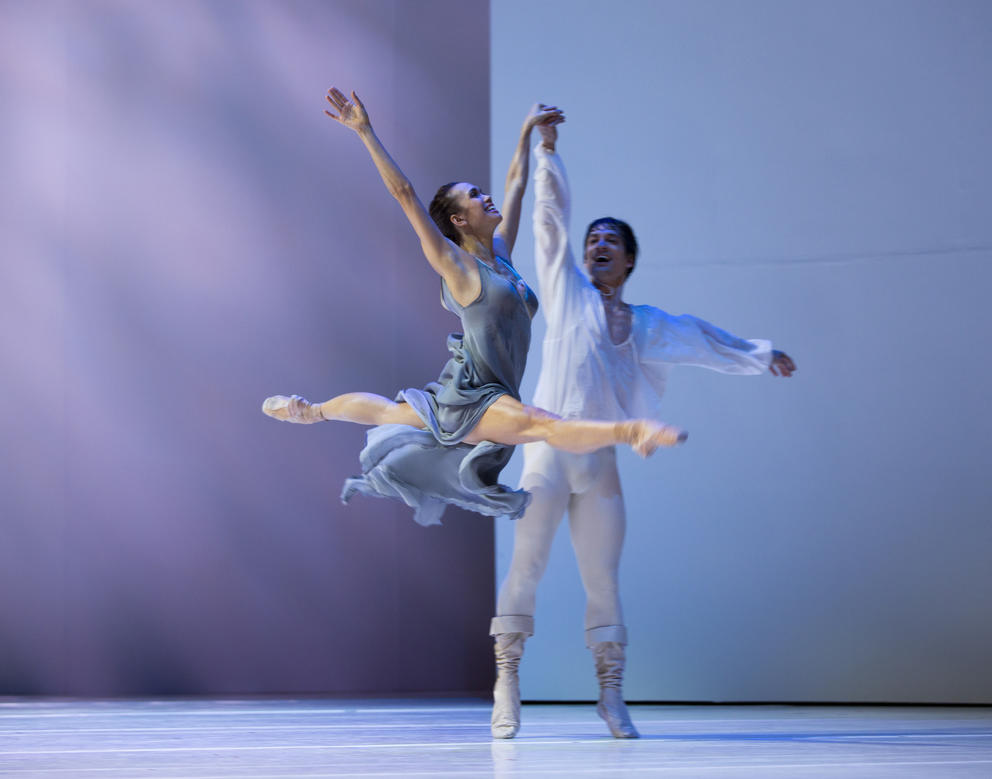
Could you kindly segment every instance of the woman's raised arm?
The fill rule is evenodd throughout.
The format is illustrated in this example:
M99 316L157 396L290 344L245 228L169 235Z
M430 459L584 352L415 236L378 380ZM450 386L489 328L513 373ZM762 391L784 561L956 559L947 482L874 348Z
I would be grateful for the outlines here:
M418 197L410 181L390 156L374 132L365 107L353 90L349 99L335 86L329 90L326 98L335 110L325 110L326 114L339 123L356 132L366 147L389 193L398 201L419 239L426 258L434 270L443 277L453 293L477 280L478 270L468 254L445 237L431 218L428 211Z
M529 175L530 137L533 128L540 125L556 125L564 121L564 115L557 107L540 103L536 103L525 118L514 154L507 172L504 201L502 205L503 220L497 231L497 238L504 242L507 260L514 246L518 231L521 213L522 201Z

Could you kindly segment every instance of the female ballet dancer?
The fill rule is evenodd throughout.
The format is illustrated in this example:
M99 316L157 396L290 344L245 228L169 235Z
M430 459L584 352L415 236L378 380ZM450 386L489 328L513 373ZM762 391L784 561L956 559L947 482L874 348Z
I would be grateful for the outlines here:
M490 196L469 182L452 183L439 188L428 210L374 132L365 107L353 91L350 99L333 86L326 96L332 107L325 114L356 133L364 144L390 194L396 198L417 235L428 264L441 276L442 304L460 318L464 333L450 336L447 344L452 355L437 381L422 389L402 389L395 402L373 393L347 393L316 404L297 396L274 396L265 400L262 411L279 420L302 423L337 420L375 426L360 457L364 475L346 481L343 500L358 492L374 496L399 498L415 509L415 519L422 524L437 524L447 503L492 516L520 517L529 500L528 493L498 484L498 477L517 444L540 440L568 452L583 453L624 443L645 457L661 446L672 446L686 439L684 431L645 418L621 422L566 419L520 402L519 387L530 341L531 320L537 308L537 298L509 262L518 227L522 197L528 176L530 132L534 127L561 121L562 113L553 106L536 105L525 119L506 182L506 219L495 207Z
M584 252L585 275L575 264L568 242L569 192L563 164L555 152L558 122L538 126L543 140L536 150L534 225L538 279L548 325L535 403L565 417L584 416L616 420L655 415L671 364L695 365L731 374L757 374L766 371L788 377L796 369L791 359L765 341L745 341L692 316L672 316L652 306L631 306L622 300L623 286L635 264L638 244L628 224L612 218L597 219L587 227ZM514 738L521 724L518 668L526 638L533 634L537 586L546 567L555 533L564 513L568 511L571 537L587 599L585 622L587 646L592 650L601 694L596 708L615 738L637 738L621 690L627 634L619 598L618 571L626 520L614 449L609 447L585 454L558 451L538 442L525 445L522 487L532 493L532 502L515 525L514 550L508 574L501 588L492 625L498 673L494 694L492 733L497 738Z

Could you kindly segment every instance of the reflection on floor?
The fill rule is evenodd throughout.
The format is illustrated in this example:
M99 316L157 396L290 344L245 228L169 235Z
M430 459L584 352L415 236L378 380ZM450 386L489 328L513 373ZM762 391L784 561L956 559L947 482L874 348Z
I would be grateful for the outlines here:
M186 779L250 777L647 777L651 776L734 777L992 777L992 707L634 706L630 708L643 738L635 741L614 741L590 705L525 705L522 730L514 741L492 741L488 733L489 705L476 700L391 701L289 700L43 701L0 699L0 777L172 777Z

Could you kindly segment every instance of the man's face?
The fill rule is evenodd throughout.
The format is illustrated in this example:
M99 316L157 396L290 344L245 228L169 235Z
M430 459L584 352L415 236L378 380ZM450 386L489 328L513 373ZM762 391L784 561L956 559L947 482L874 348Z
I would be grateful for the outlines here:
M633 258L627 253L622 235L611 224L596 225L588 234L584 249L584 264L588 275L593 282L612 288L617 288L622 285L634 263Z

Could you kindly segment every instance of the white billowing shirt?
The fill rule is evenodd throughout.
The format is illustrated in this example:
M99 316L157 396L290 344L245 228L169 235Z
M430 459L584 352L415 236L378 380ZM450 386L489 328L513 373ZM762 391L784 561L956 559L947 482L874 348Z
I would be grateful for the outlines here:
M568 241L570 198L566 175L560 158L539 145L536 150L534 227L539 295L547 325L539 378L533 404L562 416L617 421L640 417L657 418L671 365L695 365L731 374L760 374L768 368L773 357L770 341L741 339L691 315L674 316L648 305L633 306L630 338L617 346L611 341L601 296L575 262Z

